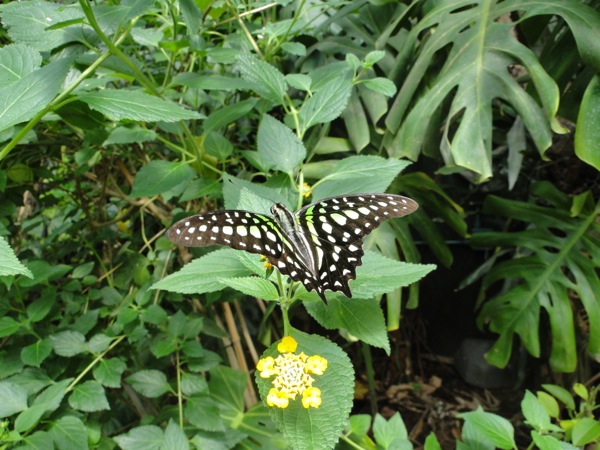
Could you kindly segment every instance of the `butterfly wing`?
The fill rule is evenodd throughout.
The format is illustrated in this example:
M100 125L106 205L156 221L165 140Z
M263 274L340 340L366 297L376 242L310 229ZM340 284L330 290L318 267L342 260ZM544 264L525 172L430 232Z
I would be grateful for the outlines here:
M356 278L356 267L362 264L362 239L387 219L406 216L418 209L418 204L410 198L398 195L386 194L357 194L327 198L304 207L297 214L300 225L309 233L319 258L318 282L321 288L344 292L347 297L351 297L348 281Z
M225 210L205 213L182 219L169 228L167 235L168 239L177 244L189 247L197 247L213 245L224 245L236 249L243 250L253 253L264 255L270 258L280 258L284 250L281 231L276 221L265 215L238 210Z

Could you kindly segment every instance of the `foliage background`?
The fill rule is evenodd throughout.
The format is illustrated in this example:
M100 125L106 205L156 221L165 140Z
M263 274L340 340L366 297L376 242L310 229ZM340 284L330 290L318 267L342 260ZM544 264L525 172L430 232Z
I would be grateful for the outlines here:
M499 337L488 357L493 364L507 364L516 338L532 356L546 361L552 373L576 373L572 380L587 381L600 354L598 205L600 25L598 2L564 1L332 2L134 1L88 3L84 1L59 3L40 1L8 2L0 7L3 46L0 50L0 274L0 351L1 445L10 448L181 448L286 447L247 376L263 347L280 337L272 305L247 299L248 288L207 279L208 289L189 295L150 288L193 256L188 250L174 249L161 235L165 227L187 213L240 205L257 210L268 207L258 196L300 207L307 180L314 199L358 189L402 192L421 203L419 214L383 226L365 245L389 258L421 263L420 254L431 253L433 262L451 268L455 257L449 243L458 240L487 250L484 262L465 283L480 283L478 325ZM323 307L304 298L307 311L324 328L349 330L363 342L390 351L386 330L398 330L402 313L419 305L421 289L407 279L391 287L384 299L385 317L377 305L335 300ZM222 269L236 276L265 272L255 262L199 249L204 274L219 261L231 261ZM381 445L410 445L406 432L386 440L396 423L376 418L370 435ZM579 446L599 438L597 428L582 420L576 433L562 432L558 437ZM356 416L341 441L372 445L362 418ZM340 320L348 310L372 320L366 325ZM465 439L479 416L466 416ZM372 371L367 355L363 367L354 367L360 373ZM369 288L367 276L364 297L382 294ZM406 165L400 157L416 162L401 174ZM297 322L310 330L315 321ZM350 353L361 353L342 340Z

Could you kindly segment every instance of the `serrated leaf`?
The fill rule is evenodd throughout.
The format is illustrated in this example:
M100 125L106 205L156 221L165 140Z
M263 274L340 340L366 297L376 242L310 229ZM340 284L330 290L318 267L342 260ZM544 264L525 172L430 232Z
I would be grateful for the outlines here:
M30 270L21 263L17 258L8 243L3 236L0 236L0 276L4 276L7 275L12 276L20 274L24 275L30 278L34 278Z
M86 351L85 340L85 336L77 331L72 331L68 330L54 334L49 336L50 341L56 354L65 357L71 357Z
M0 418L4 418L27 409L27 391L22 387L11 382L4 381L0 381Z
M220 281L223 285L239 291L250 296L268 301L278 300L280 296L274 284L263 278L255 277L243 277L241 278L233 278L221 279Z
M173 449L182 450L189 450L189 443L187 438L185 434L181 428L171 419L168 424L165 430L164 436L164 440L161 447L161 450L169 450Z
M16 417L14 425L16 431L20 433L24 433L32 428L38 424L41 418L45 412L45 405L40 404L38 405L32 405Z
M123 450L161 450L164 437L163 431L159 427L152 425L145 426L140 426L132 429L127 433L116 436L113 438Z
M127 382L131 384L134 389L149 398L155 398L164 394L170 390L170 386L164 373L158 370L151 369L153 370L141 370L127 377Z
M195 260L185 266L177 272L166 277L152 286L152 289L160 289L183 293L200 293L213 292L222 289L223 286L220 280L227 278L231 278L242 277L250 275L250 271L240 262L237 251L228 248L224 248L210 253L203 257Z
M337 296L329 299L327 303L312 301L304 302L304 306L312 317L323 327L331 330L336 329L345 329L353 336L372 346L384 349L389 355L390 349L383 312L379 303L372 299L346 298L341 299Z
M177 104L150 95L140 91L117 89L105 89L105 90L91 92L80 95L80 100L86 103L92 109L104 114L107 118L117 121L125 119L135 121L155 122L159 121L170 122L174 122L187 119L200 119L204 116L196 112L185 109Z
M277 104L283 104L284 98L287 88L284 75L277 69L273 66L250 55L241 55L236 58L240 66L242 77L251 84L253 90L262 97Z
M210 131L225 127L226 126L249 113L257 103L258 99L254 98L245 100L225 106L216 110L207 117L203 124L205 133L209 133Z
M547 430L550 424L550 416L537 397L528 390L527 389L523 400L521 403L521 407L526 423L538 431L542 432Z
M383 158L376 156L351 156L338 162L331 173L321 179L320 183L312 190L312 197L313 201L337 195L361 193L385 192L389 185L400 172L410 164L409 162Z
M292 336L298 343L297 353L304 352L307 356L318 355L328 360L328 366L322 375L314 375L315 381L313 385L321 390L322 403L319 408L303 408L300 397L290 401L289 406L284 409L273 407L268 408L277 426L294 449L307 450L331 449L338 440L346 423L352 405L354 385L354 373L348 356L335 344L320 336L305 334L296 330L292 330ZM271 379L261 378L257 371L256 382L263 402L272 386ZM264 352L262 357L278 355L275 343Z
M298 115L301 125L301 129L302 134L313 125L332 121L341 115L343 111L346 107L352 90L352 80L346 77L342 78L338 78L330 81L323 85L307 100L303 104Z
M187 399L184 410L184 414L191 424L199 429L209 431L223 431L225 427L223 422L219 415L219 408L217 403L212 398L207 395L195 395Z
M188 164L184 163L172 162L160 160L155 160L148 163L139 170L134 179L132 191L130 195L133 197L149 197L163 193L189 181L195 176L195 172Z
M65 448L87 450L88 448L87 433L85 425L79 418L72 416L64 416L54 422L52 427L49 433L57 448Z
M486 412L480 410L461 414L460 417L477 429L482 435L497 447L501 449L511 449L516 448L516 444L514 440L514 429L510 422L504 418L495 414Z
M291 129L269 115L263 115L259 128L257 138L258 152L261 159L268 167L290 174L302 163L306 156L306 150L303 143Z
M15 43L3 47L0 51L0 89L17 81L31 73L39 67L42 61L40 53L34 49L22 43Z
M0 89L0 132L14 125L31 119L48 105L58 93L66 76L71 61L64 59L60 59L34 71L17 81Z
M23 362L29 366L40 367L41 363L49 356L52 351L53 347L49 339L41 339L32 344L24 347L21 351L20 355Z
M107 139L102 144L102 146L139 143L150 142L155 141L157 136L156 132L142 127L138 125L131 127L117 127L111 131Z
M102 385L95 381L87 381L75 386L68 400L70 406L75 409L86 412L95 412L103 410L109 410L110 406L107 399L105 391Z
M118 358L113 358L109 359L104 359L98 362L93 371L94 378L103 385L108 387L117 388L121 387L121 378L122 374L127 368L125 362Z
M15 333L21 328L21 324L15 320L11 317L2 317L0 320L0 338L6 337L11 335Z

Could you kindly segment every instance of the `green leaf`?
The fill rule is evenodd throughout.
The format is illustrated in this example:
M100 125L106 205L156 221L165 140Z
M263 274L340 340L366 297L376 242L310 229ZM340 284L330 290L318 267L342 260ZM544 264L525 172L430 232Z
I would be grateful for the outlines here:
M542 435L536 431L532 431L531 434L534 442L539 449L548 450L566 450L566 449L559 440L552 436L548 435Z
M543 432L549 429L550 421L550 416L538 398L527 389L525 395L521 404L521 408L525 419L525 423L529 425L538 431Z
M26 364L30 366L39 367L45 359L49 356L52 351L53 347L49 339L45 338L39 340L34 343L24 347L21 351L20 355L22 361Z
M20 414L19 414L15 420L15 430L21 433L25 433L27 431L31 429L38 424L41 418L46 411L45 405L41 404L37 404L39 405L34 405L28 408Z
M22 387L11 382L4 381L0 381L0 418L5 418L22 411L26 410L28 406L27 401L27 391Z
M251 88L262 97L277 104L283 104L287 88L284 75L277 69L273 66L250 55L241 55L236 58L240 67L242 78L251 84Z
M552 396L543 391L538 391L536 394L537 398L542 406L543 406L546 412L552 417L558 419L560 414L560 408L557 400Z
M442 448L437 438L433 432L431 432L427 437L425 442L424 449L425 450L442 450ZM457 449L459 449L459 443L457 443Z
M598 142L600 142L600 76L595 75L591 80L587 88L581 101L575 133L575 152L580 159L600 170L600 155L598 151Z
M13 276L19 274L24 275L30 278L34 278L32 272L20 262L15 255L12 249L7 242L4 237L0 236L0 276L4 276L6 275Z
M212 398L207 395L195 395L187 399L184 410L184 414L187 420L193 425L199 429L209 431L223 431L225 428L224 424L219 415L219 408L217 403Z
M105 391L102 385L95 381L86 381L76 386L70 396L68 401L70 406L75 409L86 412L95 412L103 410L109 410L110 406L106 397Z
M88 448L87 433L85 425L79 418L72 416L64 416L54 422L52 427L49 433L57 448L65 448L87 450Z
M0 89L0 132L16 124L27 121L32 118L49 104L59 92L66 76L70 64L69 60L59 59L54 62L34 71L15 82Z
M159 427L152 425L134 427L127 433L116 436L113 438L123 450L161 450L164 437L164 433Z
M576 419L572 431L572 440L574 445L579 446L584 446L587 444L600 440L600 423L593 418L585 417L584 418Z
M484 290L499 280L512 288L485 303L478 319L480 324L489 319L490 330L500 334L499 340L488 354L488 361L500 367L506 365L511 354L514 334L518 334L523 344L532 355L540 356L539 328L541 308L548 314L552 335L552 347L550 362L554 371L567 372L574 370L577 359L574 318L571 303L572 291L577 294L587 313L590 325L588 345L588 352L593 355L600 354L600 307L596 293L600 291L600 278L597 273L598 263L596 258L589 258L590 252L600 252L597 240L593 237L599 228L595 221L600 211L600 204L577 217L571 217L568 198L553 187L553 194L547 194L551 185L539 183L545 188L533 186L532 190L546 193L544 199L559 199L565 207L548 207L489 196L484 205L484 212L491 213L530 224L523 230L515 232L490 232L474 234L470 242L475 246L516 248L520 257L501 262L492 269L484 280ZM565 283L565 273L569 273L573 282ZM561 230L564 235L556 236L555 229Z
M102 146L151 142L156 140L157 136L156 131L145 129L138 125L131 127L117 127L112 130L106 140L102 144Z
M211 114L208 117L203 123L205 133L209 133L211 131L225 127L236 120L248 114L254 107L259 99L251 98L233 104L225 106L216 110Z
M250 275L250 271L241 263L238 251L228 248L213 251L205 256L195 260L185 266L179 271L164 278L152 286L152 289L160 289L189 294L193 293L197 294L221 290L223 286L221 282L222 279L242 277Z
M121 387L121 378L122 374L127 368L125 362L118 358L112 358L110 359L103 359L98 362L93 371L94 378L100 383L105 386L113 388L117 388Z
M176 75L173 79L171 84L174 86L179 85L197 89L208 90L221 90L225 91L249 89L251 88L251 84L240 78L213 74L207 75L203 75L195 73L184 72Z
M383 158L376 156L352 156L339 161L329 175L323 177L313 189L312 194L313 201L337 195L361 193L384 192L399 173L410 164L409 162Z
M66 357L71 357L86 351L85 340L85 336L79 332L67 330L67 331L60 332L49 336L51 342L55 353L58 355Z
M244 392L247 386L248 380L248 373L222 365L218 365L210 370L209 388L211 397L219 405L221 418L230 426L236 426L244 410Z
M461 414L460 417L473 426L487 439L497 447L503 449L511 449L516 448L516 444L514 440L514 430L509 421L497 415L479 410Z
M149 398L156 398L170 391L170 386L164 373L158 370L151 369L153 370L141 370L127 377L127 382L131 384L134 389Z
M181 388L182 392L187 396L191 396L199 394L204 394L208 393L208 385L205 377L204 376L188 373L187 372L182 375Z
M39 52L32 48L22 43L10 44L0 49L0 89L4 87L20 80L20 79L36 70L42 64L42 58Z
M44 408L44 412L52 412L57 410L60 406L65 394L67 388L73 379L67 378L50 386L38 395L33 402L34 406L40 405Z
M310 76L303 74L289 74L284 77L289 85L296 89L304 91L310 91L312 80Z
M106 89L102 91L94 91L80 95L80 100L88 104L90 108L103 114L110 119L117 121L125 119L136 121L155 122L159 121L168 122L175 122L180 120L193 119L200 119L204 116L196 112L184 108L175 103L155 97L140 91L119 89Z
M278 300L280 296L276 288L272 283L265 279L252 276L253 277L234 278L230 278L219 280L223 285L239 291L249 296L268 301L273 301Z
M354 382L354 373L348 356L335 344L320 336L314 335L308 335L293 329L292 336L298 343L297 353L303 352L309 356L318 355L328 360L328 366L322 375L314 375L315 381L313 385L321 390L322 405L318 408L310 408L306 409L302 406L300 395L290 402L288 407L284 409L273 407L268 408L277 426L294 449L301 450L331 449L338 440L343 430L349 415L353 400ZM261 378L257 371L256 382L263 402L272 386L271 379ZM264 352L262 357L278 355L275 343Z
M569 410L574 411L575 409L575 403L573 397L569 391L560 386L548 384L542 384L542 387L565 405Z
M265 114L262 118L258 131L257 140L258 152L261 159L268 167L290 174L300 165L306 156L306 150L302 142L292 130L277 120L270 116Z
M12 318L10 317L2 317L0 320L0 338L6 337L16 333L21 327L21 324Z
M341 298L337 296L327 300L327 304L320 301L305 301L304 305L308 312L320 325L330 330L339 329L345 329L353 336L372 346L384 349L389 355L390 347L384 317L380 304L372 299L348 298Z
M323 85L307 100L303 103L298 116L300 122L301 135L308 129L315 124L331 122L341 115L347 104L352 90L352 80L348 77L340 78L332 80Z
M353 92L350 98L347 106L342 115L349 138L355 151L359 152L369 145L371 142L370 128L368 120L360 98L358 92Z
M195 172L188 164L184 163L172 162L160 160L155 160L148 163L139 170L134 179L131 197L149 197L163 193L189 181L195 176Z
M400 415L397 411L387 422L382 415L376 414L373 424L373 434L378 445L385 449L410 450L413 448L408 436L406 428Z
M388 97L392 96L396 93L397 89L393 82L385 78L377 77L372 79L366 80L363 83L366 87L373 91L380 93Z
M161 450L169 450L173 449L182 450L189 450L189 443L187 438L185 434L181 428L171 419L170 419L168 424L165 430L164 439L163 444L162 442Z
M229 141L229 140L222 135L214 131L207 134L203 142L203 144L206 150L207 154L215 157L220 161L225 161L233 152L233 145Z

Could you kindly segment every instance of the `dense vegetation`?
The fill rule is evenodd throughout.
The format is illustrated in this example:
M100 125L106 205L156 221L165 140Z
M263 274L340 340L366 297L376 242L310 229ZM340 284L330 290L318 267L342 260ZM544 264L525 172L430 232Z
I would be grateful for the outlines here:
M477 318L467 314L447 320L474 322L497 339L487 354L488 363L505 368L521 348L543 368L521 397L519 426L527 431L519 444L511 421L477 407L456 417L463 426L455 448L579 448L600 440L596 400L600 351L600 207L598 186L600 161L600 2L575 0L385 1L308 2L304 0L265 2L182 0L79 2L20 1L1 4L0 105L0 449L194 449L263 448L438 448L449 439L428 428L415 435L396 411L377 407L377 396L393 383L421 383L400 366L392 383L387 367L402 364L403 317L423 304L422 288L438 266L444 268L457 287L477 286ZM351 284L353 299L328 291L326 302L264 263L259 256L227 248L177 248L162 235L174 221L205 210L238 209L267 213L274 201L293 209L330 196L366 192L400 193L418 201L420 210L404 218L386 221L365 240L363 262ZM295 345L278 346L282 337L291 335L311 360L322 403L309 408L294 400L279 409L266 404L271 381L254 372L269 373L268 356L295 353ZM467 278L452 271L458 257L454 241L480 250L477 267ZM369 401L358 405L362 385Z

